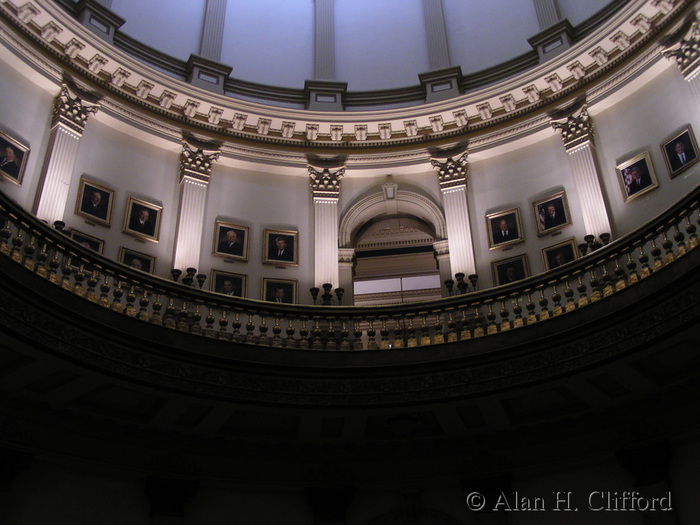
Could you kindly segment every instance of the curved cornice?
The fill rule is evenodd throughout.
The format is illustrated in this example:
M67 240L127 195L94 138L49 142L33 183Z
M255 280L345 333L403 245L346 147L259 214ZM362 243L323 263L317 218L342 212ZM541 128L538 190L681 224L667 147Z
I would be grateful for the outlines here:
M693 2L684 0L673 3L650 0L636 0L618 11L610 20L560 56L504 82L446 101L401 109L354 112L323 112L273 107L214 94L168 76L148 67L102 40L82 26L58 6L47 0L35 0L25 3L15 0L0 3L3 25L0 36L23 57L55 81L61 68L67 68L82 81L104 92L110 101L104 107L126 121L135 119L138 126L154 127L161 133L184 127L223 139L231 156L247 158L269 157L272 163L295 165L301 163L304 152L345 153L356 166L424 161L426 147L448 147L468 135L479 135L481 139L472 141L473 148L486 147L506 134L543 129L543 110L566 101L583 90L595 91L598 83L612 70L616 71L614 84L620 84L639 70L639 63L647 64L661 57L660 47L652 44L669 25L678 20ZM28 53L21 40L13 35L16 30L29 38L42 52ZM645 47L649 50L640 57L639 51ZM45 60L46 52L54 60ZM159 124L164 118L169 125Z

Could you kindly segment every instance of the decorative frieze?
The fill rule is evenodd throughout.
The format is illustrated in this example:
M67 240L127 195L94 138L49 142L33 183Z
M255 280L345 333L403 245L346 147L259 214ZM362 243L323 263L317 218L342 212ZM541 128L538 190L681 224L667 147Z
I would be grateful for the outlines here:
M316 167L309 165L308 168L310 178L310 182L314 198L338 199L340 190L340 182L345 173L346 167L344 166L332 171L328 168L323 168L317 169Z
M76 58L81 50L85 49L85 45L77 39L73 37L64 47L64 54L72 60Z
M17 10L17 16L23 23L27 24L37 16L40 14L38 7L31 2L28 2L23 5Z
M48 42L52 42L57 35L61 33L64 30L53 22L51 21L44 25L41 31L41 37Z
M155 86L151 83L145 80L141 80L136 89L136 94L139 98L144 99L148 98L149 95Z
M438 173L438 178L441 189L444 190L452 187L466 184L468 172L468 162L467 157L469 153L465 152L456 158L450 157L443 162L433 158L431 160L431 165Z
M76 87L63 83L59 95L55 98L52 117L52 127L59 123L64 125L81 136L89 116L97 112L100 106L97 102L98 97L93 94L85 93L78 93ZM93 99L93 101L84 100L85 96Z
M553 128L560 131L565 147L568 151L586 142L592 142L593 138L593 129L591 120L587 111L585 104L581 109L569 116L565 119L553 121L551 124Z
M453 114L455 121L456 126L460 127L464 127L466 126L468 122L468 118L466 110L458 110L453 112Z
M319 129L319 125L317 124L311 124L307 123L306 128L306 136L307 140L312 141L316 140L318 137Z
M214 148L206 149L206 145L198 143L192 140L183 139L182 144L182 149L180 161L180 174L181 178L188 176L205 182L209 181L211 171L213 164L220 156L220 151Z
M111 81L114 86L120 88L129 77L131 74L130 72L122 68L117 68L117 70L112 74Z

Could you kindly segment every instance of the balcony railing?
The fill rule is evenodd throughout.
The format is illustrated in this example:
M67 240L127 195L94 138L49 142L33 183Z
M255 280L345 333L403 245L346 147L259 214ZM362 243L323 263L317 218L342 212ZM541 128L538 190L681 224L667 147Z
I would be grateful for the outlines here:
M556 269L512 284L480 291L470 291L466 283L455 289L456 295L435 301L380 307L353 307L280 304L225 296L200 289L204 279L191 272L180 282L171 281L132 269L85 248L60 231L41 222L4 195L0 193L0 253L40 277L87 301L143 322L161 325L167 328L240 344L324 350L370 350L427 346L484 337L566 315L632 287L655 272L661 272L698 246L696 223L700 221L700 186L687 197L643 227Z

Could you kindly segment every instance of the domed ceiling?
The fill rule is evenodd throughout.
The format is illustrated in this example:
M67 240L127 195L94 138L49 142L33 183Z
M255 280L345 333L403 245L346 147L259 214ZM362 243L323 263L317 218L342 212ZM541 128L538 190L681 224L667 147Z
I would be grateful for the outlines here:
M463 75L470 75L520 57L537 54L527 40L545 29L538 18L537 4L558 6L559 17L564 18L581 33L625 2L618 0L559 0L555 3L536 0L494 0L486 3L469 0L400 0L334 0L332 10L332 30L334 44L335 78L322 78L347 83L349 92L394 89L418 84L418 74L442 68L460 66ZM307 79L323 79L314 72L314 46L317 0L218 0L225 5L224 33L220 61L233 68L232 78L277 87L302 88ZM186 61L190 55L199 53L207 0L152 0L148 2L129 0L111 0L111 10L125 20L120 32L177 60ZM447 63L432 64L429 49L434 28L434 13L441 10L447 44Z

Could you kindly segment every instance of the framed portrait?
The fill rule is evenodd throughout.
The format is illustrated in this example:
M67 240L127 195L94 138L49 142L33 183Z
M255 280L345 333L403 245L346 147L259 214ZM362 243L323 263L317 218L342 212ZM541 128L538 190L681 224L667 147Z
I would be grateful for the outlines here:
M491 262L491 264L494 282L496 286L508 284L521 280L529 276L529 268L526 254L516 256Z
M620 164L616 168L625 200L627 202L644 194L659 186L652 164L650 156L648 151L645 151Z
M495 249L500 248L524 241L522 230L522 221L519 207L507 210L491 213L486 215L487 229L489 236L489 249Z
M100 239L79 231L72 228L70 232L70 237L87 249L89 249L101 254L104 248L104 240Z
M570 214L566 197L565 191L561 191L542 199L534 202L533 205L536 221L538 231L538 235L546 235L558 231L571 224Z
M262 290L261 298L265 301L289 304L296 303L297 287L297 280L287 280L279 279L263 278L261 290Z
M29 148L4 132L0 130L0 174L4 180L8 180L16 184L21 185L29 153Z
M156 257L129 249L124 247L120 247L119 256L119 261L130 268L153 274L155 271Z
M112 209L114 198L114 191L106 187L81 176L80 180L75 213L90 220L90 221L108 226L111 225Z
M162 206L157 205L134 197L129 197L124 217L123 231L136 237L154 242L158 242L162 210Z
M248 260L248 249L249 227L228 223L217 220L215 226L213 250L213 255L234 259Z
M575 240L573 237L569 239L547 247L542 250L544 266L546 270L554 269L564 265L576 259L579 255Z
M298 265L298 232L296 231L265 229L263 233L263 244L264 248L263 259L263 263L274 264L280 266L293 266Z
M698 147L691 126L689 125L679 133L678 133L661 145L662 152L671 177L673 178L689 167L697 163L700 159L698 155Z
M247 276L245 275L211 269L210 286L211 291L226 295L238 297L246 297L247 293Z

